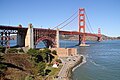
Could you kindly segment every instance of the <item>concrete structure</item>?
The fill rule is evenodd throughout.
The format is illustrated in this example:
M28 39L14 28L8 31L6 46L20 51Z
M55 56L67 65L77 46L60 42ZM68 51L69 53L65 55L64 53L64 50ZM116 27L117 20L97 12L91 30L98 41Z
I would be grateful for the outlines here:
M57 51L57 55L60 57L64 57L73 56L77 54L77 49L75 48L51 48L51 51L56 50Z
M25 39L26 33L24 32L20 29L19 29L17 33L17 46L21 47L25 45ZM20 28L23 28L22 27L22 25L17 26Z
M29 25L25 39L25 47L32 48L34 48L34 41L33 32L33 28L32 24L29 24Z
M59 29L57 27L56 34L56 47L59 48Z

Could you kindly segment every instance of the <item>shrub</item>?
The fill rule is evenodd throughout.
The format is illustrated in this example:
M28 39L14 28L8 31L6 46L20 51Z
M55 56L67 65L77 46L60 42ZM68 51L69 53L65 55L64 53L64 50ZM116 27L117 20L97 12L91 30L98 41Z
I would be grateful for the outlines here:
M34 77L30 75L26 76L25 80L34 80Z
M45 75L47 75L52 71L50 69L46 69L45 71Z
M0 64L0 72L4 72L7 68L7 66L3 64Z
M55 49L54 51L53 49L52 54L57 55L57 53Z
M51 50L47 48L46 47L43 51L43 53L51 53Z
M49 63L48 66L51 67L54 65L51 63Z
M14 48L11 48L7 50L7 53L18 53L18 50Z
M29 49L27 53L33 56L36 56L38 53L38 51L34 49L30 48L32 49Z
M4 53L5 52L5 48L1 46L0 47L0 52Z
M4 74L4 70L5 72L7 70L7 66L1 63L2 60L4 59L3 56L0 55L0 77L4 76L5 76ZM0 79L1 79L2 78L0 78Z
M0 55L0 63L3 59L4 60L3 56Z
M23 49L19 49L18 51L20 52L24 52Z
M41 62L42 60L43 62L43 59L41 55L38 55L34 57L34 61L37 63Z
M46 63L42 62L38 63L37 67L38 65L38 73L43 76L45 75L45 73Z
M60 59L56 59L56 62L62 63Z

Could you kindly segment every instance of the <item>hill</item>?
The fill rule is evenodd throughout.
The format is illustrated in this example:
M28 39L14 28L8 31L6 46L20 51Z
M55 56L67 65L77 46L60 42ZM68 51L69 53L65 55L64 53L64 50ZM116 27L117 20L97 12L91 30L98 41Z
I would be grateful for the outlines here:
M79 36L77 35L60 35L60 39L65 40L79 40ZM120 37L111 37L104 35L102 35L102 40L115 40L120 39ZM98 39L96 37L90 36L86 36L86 40L91 40L96 41Z
M0 53L0 80L53 80L57 75L62 66L61 61L61 60L57 58L57 56L56 51L52 51L47 48L40 50L33 49L29 49L27 53L19 52L18 49L12 48L9 49L5 52L7 53L2 53L2 50ZM57 69L55 67L55 69L51 66L55 63L53 62L57 62L59 65Z

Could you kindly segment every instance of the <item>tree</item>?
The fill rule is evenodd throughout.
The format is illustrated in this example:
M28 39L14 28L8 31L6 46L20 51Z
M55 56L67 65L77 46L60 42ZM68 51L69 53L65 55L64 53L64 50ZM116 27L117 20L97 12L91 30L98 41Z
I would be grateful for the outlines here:
M51 51L51 50L47 48L46 47L43 51L46 55L46 61L50 63L51 61L51 53L50 55Z
M55 49L54 51L53 49L52 54L57 55L57 53Z
M51 50L47 48L46 47L43 51L43 53L51 53Z
M0 52L4 53L5 52L5 48L1 46L0 47Z
M38 73L43 76L45 75L45 73L46 63L42 62L39 62L37 66L38 66Z
M0 55L0 62L4 59L3 56Z
M62 63L63 62L59 59L56 59L56 62Z
M50 56L51 50L47 48L43 49L45 50L40 50L39 52L45 62L49 62L50 60Z
M37 50L30 48L27 53L31 55L32 56L36 56L38 54L38 50Z
M31 55L31 59L33 60L37 63L41 62L42 60L43 62L46 56L46 54L42 54L42 53L41 49L40 51L35 49L29 49L27 53Z
M39 53L42 57L44 62L46 62L47 53L46 55L45 51L41 50L40 50Z
M24 53L23 49L22 48L17 51Z
M37 63L41 62L42 60L43 62L43 57L42 56L38 54L38 55L34 57L34 61Z
M7 53L18 53L18 50L14 48L11 48L7 50Z
M45 75L47 75L52 71L50 69L46 69L45 71Z

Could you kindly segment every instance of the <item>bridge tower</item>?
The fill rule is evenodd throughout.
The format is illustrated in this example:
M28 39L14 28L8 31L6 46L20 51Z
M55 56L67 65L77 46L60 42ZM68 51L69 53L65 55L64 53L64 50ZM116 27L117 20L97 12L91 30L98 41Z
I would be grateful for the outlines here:
M78 16L78 20L79 32L84 34L80 35L79 36L79 45L82 46L86 46L85 41L86 43L85 30L85 9L84 8L80 8L79 11Z

